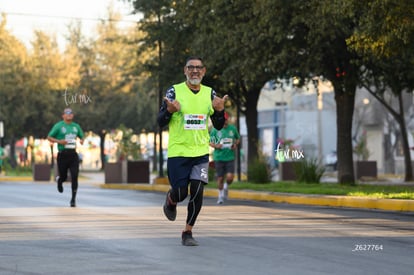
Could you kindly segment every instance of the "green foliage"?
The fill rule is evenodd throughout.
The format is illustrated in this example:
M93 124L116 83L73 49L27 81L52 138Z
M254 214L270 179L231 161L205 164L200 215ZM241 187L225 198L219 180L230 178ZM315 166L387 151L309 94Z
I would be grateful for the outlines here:
M239 105L245 114L249 138L248 153L249 163L253 162L257 155L258 132L257 127L257 102L262 88L267 81L279 78L323 76L333 82L337 96L338 113L343 114L343 118L338 120L338 135L340 156L352 160L352 143L349 132L351 130L355 91L358 70L354 67L353 60L359 57L352 54L347 47L345 40L353 33L355 24L359 19L359 14L354 1L341 1L317 0L295 1L273 0L254 1L250 0L230 1L215 0L209 1L196 0L192 1L154 2L142 1L132 1L136 10L144 13L145 23L152 20L154 27L159 23L158 32L154 33L155 38L169 33L161 33L172 22L176 23L174 35L178 36L185 35L182 39L185 43L168 44L174 40L163 40L164 49L183 47L183 52L204 56L207 69L208 81L222 93L227 93L234 102ZM352 176L352 161L348 161L342 165L342 170ZM336 78L338 68L347 77ZM193 20L202 14L204 20ZM158 72L155 66L153 72ZM191 38L189 44L187 38Z
M2 170L5 171L5 175L8 176L31 176L32 174L32 168L27 166L15 166L17 167L13 168L10 163L10 158L5 158L7 159L4 159Z
M138 136L134 134L133 130L125 127L124 125L121 125L119 129L120 133L116 135L120 138L119 139L115 139L119 144L119 149L118 154L120 159L133 160L137 160L141 159L141 155L140 146L138 138Z
M367 147L367 141L366 132L364 132L359 138L355 146L354 147L354 153L357 155L358 159L358 160L362 160L364 161L368 160L370 153Z
M249 140L249 162L257 157L257 103L261 89L267 81L278 78L322 76L333 82L338 116L338 153L341 164L340 178L352 182L352 119L355 88L365 76L368 85L372 87L373 79L390 87L395 94L412 90L414 85L413 56L413 0L392 1L373 0L361 1L301 0L296 1L274 0L205 1L201 0L167 1L130 0L136 12L142 13L143 19L139 23L140 35L123 33L117 26L118 15L111 12L107 21L102 21L98 26L98 38L94 41L83 40L79 29L73 29L69 35L70 45L63 54L59 52L54 39L40 32L36 33L33 53L28 54L24 46L7 31L5 18L0 23L0 116L5 122L7 139L20 137L30 132L37 136L45 136L45 129L62 109L63 100L61 92L52 97L51 92L69 88L76 93L85 93L91 97L92 103L86 106L73 106L83 128L98 133L118 127L122 123L137 132L143 129L150 131L156 129L155 117L160 103L154 99L170 85L183 79L182 70L184 58L190 55L202 55L207 66L207 75L204 82L215 88L221 94L229 94L233 104L237 103L246 117Z
M122 123L138 133L143 129L154 130L156 112L159 107L142 84L148 79L148 75L139 75L135 70L142 62L143 58L137 58L137 46L134 42L143 34L134 27L125 32L118 26L120 15L108 10L110 20L101 21L97 25L98 32L96 40L88 40L83 37L79 26L69 27L68 44L63 53L58 45L55 38L40 31L36 31L33 43L33 49L29 52L12 34L7 31L5 18L0 19L0 118L5 122L6 136L4 140L6 144L21 137L31 135L37 138L45 138L52 124L60 119L61 110L66 107L71 107L75 112L75 121L80 123L85 132L90 131L100 134L117 127ZM85 105L79 99L81 95L90 99Z
M266 162L264 158L259 157L248 165L248 167L247 176L249 181L255 183L269 183L271 179L271 175L269 166L267 162Z
M28 116L28 112L30 104L31 95L28 86L27 82L31 80L28 71L28 54L23 44L16 39L6 28L6 20L4 16L0 22L0 107L0 119L4 121L4 125L6 136L6 143L10 136L19 136L23 131L23 125L25 120Z
M297 182L312 183L319 183L321 178L323 175L325 171L325 169L323 165L321 165L317 159L304 159L301 161L296 163L295 166L295 172L297 176Z
M386 58L399 58L403 55L412 53L410 45L414 42L413 39L414 24L412 17L414 10L414 3L410 0L402 0L398 1L398 5L393 1L370 0L362 6L364 13L358 30L348 41L350 47L364 54L365 57Z
M182 6L186 6L186 10L181 10L189 16L188 6L182 1L175 1L161 0L157 1L136 0L132 1L135 12L142 13L143 17L140 21L139 25L141 30L146 34L138 40L139 45L138 50L141 53L149 53L149 57L144 60L141 68L150 72L147 77L152 86L157 92L166 90L170 85L184 80L182 72L185 60L189 55L193 55L190 51L189 47L194 43L194 21L190 24L186 25L179 16Z

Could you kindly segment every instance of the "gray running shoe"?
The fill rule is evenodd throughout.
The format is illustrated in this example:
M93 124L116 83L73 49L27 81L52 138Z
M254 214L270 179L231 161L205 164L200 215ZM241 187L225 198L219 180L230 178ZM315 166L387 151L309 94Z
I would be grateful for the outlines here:
M192 237L192 232L190 231L183 231L182 234L182 245L185 246L197 246L199 245L197 241Z
M173 205L169 204L169 196L170 192L171 191L167 192L165 203L164 202L163 209L164 213L168 220L173 221L176 219L177 214L176 205Z

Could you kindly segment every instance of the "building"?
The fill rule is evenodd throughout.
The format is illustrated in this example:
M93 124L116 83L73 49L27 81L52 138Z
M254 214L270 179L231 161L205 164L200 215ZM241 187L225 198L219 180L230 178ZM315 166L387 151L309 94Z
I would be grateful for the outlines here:
M404 157L401 142L401 132L399 124L395 120L387 109L365 89L359 89L356 94L355 101L353 132L354 141L357 141L358 137L362 135L366 135L367 147L369 154L368 159L376 161L379 173L394 174L405 174ZM402 96L402 100L406 125L408 134L408 140L411 148L413 145L414 122L413 120L414 114L413 95L405 92ZM396 97L385 96L385 101L395 110L400 113L399 104ZM411 151L411 160L414 160L413 151Z
M326 165L326 156L336 150L337 135L336 116L336 105L333 87L329 82L316 78L302 88L296 87L291 83L295 81L268 82L263 88L257 105L259 138L263 154L267 156L270 166L274 168L278 168L278 161L276 157L276 151L280 142L290 140L294 147L303 151L303 156L307 159L316 158ZM401 135L399 127L386 108L366 90L360 89L356 91L353 128L353 141L355 145L363 134L366 138L366 145L369 152L368 160L377 161L378 173L404 174L404 159L399 136ZM414 132L414 107L412 94L404 93L403 98L405 117L407 124L409 143L414 144L413 136ZM393 108L398 111L398 104L395 99L388 99ZM358 156L354 154L354 161L358 160Z
M284 141L289 140L293 143L293 147L303 151L303 157L308 158L317 158L324 161L326 155L336 150L336 113L333 89L329 82L324 82L317 79L316 80L301 88L296 87L290 82L285 81L276 85L274 82L270 82L265 85L260 95L257 108L258 110L258 122L259 138L262 143L261 147L263 154L267 156L271 167L277 167L276 152L277 148L282 146Z

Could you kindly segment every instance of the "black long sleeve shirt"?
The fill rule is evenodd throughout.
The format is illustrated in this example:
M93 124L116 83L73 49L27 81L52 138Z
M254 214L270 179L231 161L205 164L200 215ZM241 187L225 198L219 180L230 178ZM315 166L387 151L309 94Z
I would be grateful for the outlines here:
M169 122L172 116L172 113L169 113L167 109L167 105L165 101L163 101L157 118L158 125L161 127L165 127ZM225 120L224 115L224 110L222 111L218 111L214 110L214 112L210 117L214 128L218 130L222 129L224 125ZM168 89L166 93L166 97L171 101L175 100L175 90L173 86ZM212 89L211 96L212 101L216 95L216 92ZM196 93L199 91L194 91L192 92Z

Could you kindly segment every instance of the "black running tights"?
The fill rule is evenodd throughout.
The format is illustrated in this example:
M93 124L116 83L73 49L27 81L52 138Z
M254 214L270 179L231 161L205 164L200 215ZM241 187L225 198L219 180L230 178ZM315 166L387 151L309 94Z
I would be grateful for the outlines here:
M201 209L203 201L203 197L204 183L198 180L190 180L190 199L187 208L188 211L187 216L187 225L194 226L196 220ZM188 194L188 187L182 187L178 189L171 189L170 194L171 198L173 202L181 202L187 198Z
M57 160L59 175L60 177L58 182L63 183L65 180L66 182L68 170L70 170L71 179L72 197L76 196L76 194L78 187L79 162L78 154L75 152L59 152L58 155Z

